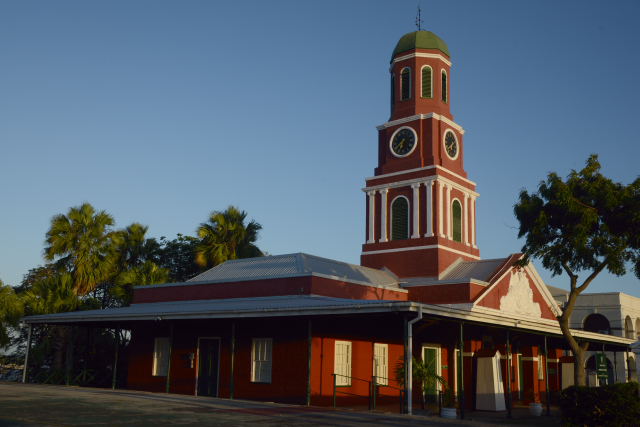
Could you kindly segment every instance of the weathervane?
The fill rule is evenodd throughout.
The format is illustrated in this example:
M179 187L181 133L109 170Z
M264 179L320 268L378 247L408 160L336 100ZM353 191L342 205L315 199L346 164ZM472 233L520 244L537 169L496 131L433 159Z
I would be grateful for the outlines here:
M425 22L422 20L421 19L421 12L420 5L418 5L418 10L415 24L418 28L419 31L421 31L421 23Z

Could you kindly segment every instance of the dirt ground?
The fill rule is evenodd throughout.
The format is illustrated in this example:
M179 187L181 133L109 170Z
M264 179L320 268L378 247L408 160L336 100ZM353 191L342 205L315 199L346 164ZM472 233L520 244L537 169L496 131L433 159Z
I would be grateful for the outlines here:
M377 412L301 406L168 394L159 394L131 391L0 382L0 427L53 426L103 426L194 425L231 426L250 424L258 424L262 426L366 426L374 424L381 427L392 426L495 426L499 424L551 426L559 425L556 417L531 418L526 408L515 408L514 413L516 420L506 420L505 413L468 413L469 421L445 420L438 417L421 414L410 416Z

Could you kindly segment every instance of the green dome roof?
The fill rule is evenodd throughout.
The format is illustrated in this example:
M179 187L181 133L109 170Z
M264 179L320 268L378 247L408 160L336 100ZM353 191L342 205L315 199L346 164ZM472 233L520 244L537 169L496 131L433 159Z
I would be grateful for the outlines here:
M403 35L395 47L392 56L392 61L396 54L418 48L419 49L434 49L439 50L448 57L450 57L448 49L445 43L436 35L429 31L416 31Z

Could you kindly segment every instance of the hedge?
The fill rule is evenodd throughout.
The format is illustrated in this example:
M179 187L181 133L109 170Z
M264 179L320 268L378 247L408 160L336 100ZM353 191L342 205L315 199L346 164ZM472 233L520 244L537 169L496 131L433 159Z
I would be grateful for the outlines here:
M637 382L630 382L595 387L570 386L557 394L563 426L568 427L586 427L595 426L599 427L612 426L620 427L640 425L640 402Z

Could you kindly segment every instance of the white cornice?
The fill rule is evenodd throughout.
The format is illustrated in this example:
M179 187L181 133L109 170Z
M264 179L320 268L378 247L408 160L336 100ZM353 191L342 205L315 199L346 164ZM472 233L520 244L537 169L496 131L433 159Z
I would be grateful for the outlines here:
M417 172L425 170L434 169L439 169L460 179L475 187L476 183L465 178L441 166L436 165L429 166L402 171L376 176L365 178L365 182L371 180L387 178L388 177Z
M443 56L439 54L424 53L418 52L414 53L395 58L392 62L390 68L390 72L395 64L395 63L416 57L440 59L442 61L450 67L451 67L452 63Z
M469 254L465 252L453 249L446 246L435 244L437 245L430 245L410 247L398 248L382 250L368 251L364 251L360 254L365 255L369 255L385 253L399 252L416 250L433 249L440 249L452 252L457 254L466 256L476 260L480 260L480 257Z
M401 181L385 184L374 186L362 188L361 190L366 193L367 192L402 187L408 186L413 184L430 182L439 181L450 185L454 188L464 193L464 194L468 194L474 197L479 197L479 193L477 193L450 180L442 176L438 175L433 176L417 178L409 180Z
M420 114L388 122L376 127L377 130L383 130L383 129L402 124L417 120L422 120L430 118L433 118L437 120L441 120L458 131L462 135L466 132L458 125L444 116L433 113L429 113L427 114Z

